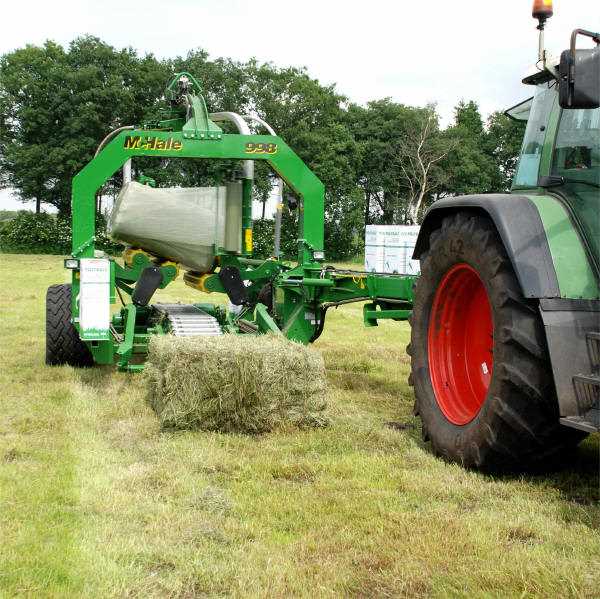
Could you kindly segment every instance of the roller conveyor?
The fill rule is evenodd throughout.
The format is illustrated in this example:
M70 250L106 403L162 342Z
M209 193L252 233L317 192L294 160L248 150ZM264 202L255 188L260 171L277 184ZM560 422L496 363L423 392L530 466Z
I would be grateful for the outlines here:
M173 335L182 337L197 336L210 336L221 335L222 331L217 319L209 314L193 305L179 304L161 304L154 304L153 307L167 318Z

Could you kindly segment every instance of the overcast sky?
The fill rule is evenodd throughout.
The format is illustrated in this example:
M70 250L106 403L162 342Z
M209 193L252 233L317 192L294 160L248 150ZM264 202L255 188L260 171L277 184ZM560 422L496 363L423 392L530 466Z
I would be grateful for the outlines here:
M415 105L437 102L443 125L450 123L454 107L459 100L477 100L484 115L506 108L531 95L519 81L536 59L537 35L531 13L532 0L420 0L361 0L263 0L252 2L237 0L51 0L2 2L0 53L52 39L63 44L82 34L92 34L117 47L129 46L161 57L184 55L192 48L204 48L214 57L225 56L244 61L252 57L281 66L303 66L323 83L335 83L339 92L360 103L388 96L398 102ZM554 0L555 14L547 27L547 48L556 54L568 46L570 31L577 26L600 31L600 0ZM0 192L0 208L22 207L5 192ZM194 73L201 81L203 73Z

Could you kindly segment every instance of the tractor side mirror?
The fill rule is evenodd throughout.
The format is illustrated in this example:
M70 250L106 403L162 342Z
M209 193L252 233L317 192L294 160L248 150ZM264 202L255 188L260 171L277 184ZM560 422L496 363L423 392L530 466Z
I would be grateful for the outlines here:
M600 45L593 49L575 49L575 39L578 34L587 35L597 41L596 34L580 30L574 30L571 42L571 48L562 53L559 68L559 105L565 109L594 109L600 107Z

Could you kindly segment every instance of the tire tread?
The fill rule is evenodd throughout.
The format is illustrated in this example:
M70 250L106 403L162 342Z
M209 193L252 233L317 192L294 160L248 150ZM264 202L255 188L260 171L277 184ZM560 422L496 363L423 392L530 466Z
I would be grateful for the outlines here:
M557 401L543 327L536 302L524 297L501 240L489 218L469 212L458 212L444 218L440 228L431 233L429 247L421 256L421 275L416 284L410 347L412 377L416 400L415 412L422 418L424 436L430 439L434 453L465 465L491 471L522 469L563 451L579 442L585 435L560 426ZM472 422L462 427L451 424L439 409L430 383L427 353L427 331L431 298L435 292L432 282L441 278L448 266L461 253L484 266L488 291L494 312L495 332L494 376L484 407Z
M71 285L67 284L51 285L47 290L46 299L46 350L45 361L47 365L61 365L65 364L77 367L87 367L93 365L93 358L89 349L81 340L77 331L71 321Z

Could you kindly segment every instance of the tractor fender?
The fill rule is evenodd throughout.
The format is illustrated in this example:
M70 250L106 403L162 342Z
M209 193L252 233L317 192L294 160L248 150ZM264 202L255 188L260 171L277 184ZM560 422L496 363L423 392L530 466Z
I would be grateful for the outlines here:
M426 212L415 247L413 259L419 259L422 253L428 250L430 234L441 225L443 219L452 213L468 211L487 215L492 221L499 234L519 281L525 298L555 298L561 296L556 272L542 221L535 204L525 196L509 194L488 194L456 197L437 201Z

